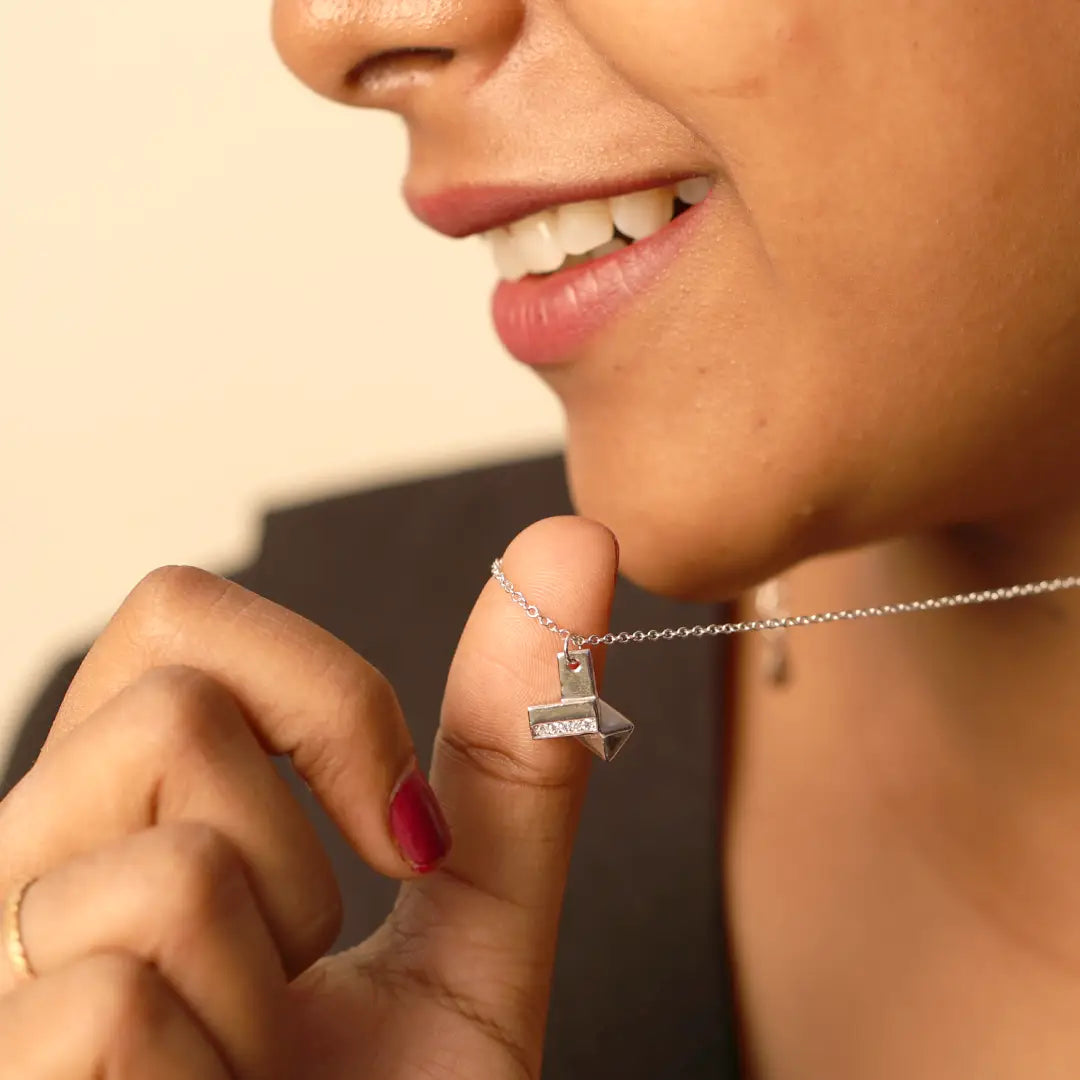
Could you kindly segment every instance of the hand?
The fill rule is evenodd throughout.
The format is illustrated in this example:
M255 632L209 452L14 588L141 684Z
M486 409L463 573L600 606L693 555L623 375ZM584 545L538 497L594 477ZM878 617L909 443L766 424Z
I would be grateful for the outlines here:
M591 755L574 740L531 741L526 706L554 698L556 640L527 617L489 580L466 626L451 668L431 776L455 839L450 854L434 869L444 839L428 788L413 770L413 746L390 685L342 642L293 613L205 571L176 567L155 571L134 589L92 648L71 686L38 763L0 806L0 897L29 877L20 917L21 937L37 978L19 982L5 955L0 960L0 1077L33 1080L111 1078L376 1080L465 1077L495 1080L538 1076L557 926L566 872ZM541 521L517 537L504 556L508 574L545 610L582 633L605 630L618 556L608 530L578 518ZM367 943L340 955L322 958L339 931L340 900L327 857L267 756L286 752L359 854L379 871L405 880L393 913Z

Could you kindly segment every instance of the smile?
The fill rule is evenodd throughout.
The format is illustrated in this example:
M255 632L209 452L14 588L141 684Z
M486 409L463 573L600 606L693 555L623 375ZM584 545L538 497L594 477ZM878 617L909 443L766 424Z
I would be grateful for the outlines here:
M696 178L672 187L653 188L615 197L565 204L524 218L496 231L492 244L501 278L492 298L492 317L500 340L509 353L523 363L535 366L560 364L573 359L589 341L631 303L665 275L710 204L711 180Z
M623 308L664 275L710 207L715 187L712 177L696 175L677 178L568 186L559 189L518 186L465 186L428 194L405 191L406 200L417 217L438 231L452 237L483 236L490 243L500 278L492 299L492 316L498 336L510 355L531 366L564 363Z
M615 253L658 232L691 207L703 202L713 185L707 177L694 177L672 186L661 186L608 198L569 203L533 214L483 234L491 244L499 277L505 281L517 281L528 275L548 275Z

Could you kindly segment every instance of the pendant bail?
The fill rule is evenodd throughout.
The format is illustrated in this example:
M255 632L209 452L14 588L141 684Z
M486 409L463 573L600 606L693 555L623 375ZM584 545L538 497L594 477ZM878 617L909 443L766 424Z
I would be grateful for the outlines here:
M563 630L563 640L562 651L567 667L572 671L577 671L580 666L580 661L573 656L571 651L572 641L572 636L569 630Z

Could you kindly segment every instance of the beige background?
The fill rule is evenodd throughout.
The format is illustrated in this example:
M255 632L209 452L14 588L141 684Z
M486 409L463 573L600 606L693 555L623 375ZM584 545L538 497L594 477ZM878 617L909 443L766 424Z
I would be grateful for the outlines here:
M224 569L240 562L255 542L259 511L267 504L554 446L561 430L557 406L535 377L503 356L488 323L487 298L495 273L481 241L450 242L428 233L408 216L397 194L405 158L405 134L396 120L318 100L282 68L270 43L267 3L194 0L168 6L133 0L68 0L60 6L8 2L0 15L0 251L0 435L3 531L0 535L0 761L15 722L56 657L94 632L146 570L171 561Z

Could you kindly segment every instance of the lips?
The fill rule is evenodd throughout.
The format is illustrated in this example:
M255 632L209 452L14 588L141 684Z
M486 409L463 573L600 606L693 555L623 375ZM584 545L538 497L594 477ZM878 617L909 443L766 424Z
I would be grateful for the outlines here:
M536 366L562 363L570 359L588 340L662 277L667 267L677 258L706 210L707 202L693 207L651 236L588 262L544 276L529 275L517 281L501 281L492 297L492 313L496 330L506 350L521 362Z
M501 280L491 301L496 332L511 355L529 365L543 365L564 362L597 331L652 284L678 254L706 208L712 181L698 175L673 179L629 182L600 189L594 185L558 189L460 189L425 198L405 196L412 210L428 224L451 236L464 236L484 231L491 240Z

